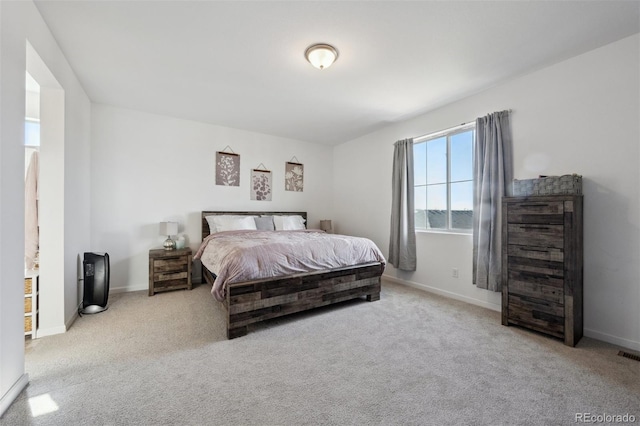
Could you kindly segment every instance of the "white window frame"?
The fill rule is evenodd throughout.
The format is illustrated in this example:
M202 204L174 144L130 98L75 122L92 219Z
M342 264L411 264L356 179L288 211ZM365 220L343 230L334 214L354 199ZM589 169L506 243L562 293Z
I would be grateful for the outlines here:
M452 220L451 201L451 183L466 182L469 180L451 182L451 137L457 134L467 132L472 129L475 132L475 122L470 122L451 128L419 137L414 139L414 145L428 142L439 138L446 137L447 176L446 178L447 206L446 228L416 228L416 232L444 233L467 234L472 234L472 229L452 228L451 225ZM475 158L475 134L474 132L472 151L472 168ZM422 185L415 185L414 181L414 191L417 186L429 186L428 184ZM471 180L473 183L473 175ZM428 212L427 219L428 221Z

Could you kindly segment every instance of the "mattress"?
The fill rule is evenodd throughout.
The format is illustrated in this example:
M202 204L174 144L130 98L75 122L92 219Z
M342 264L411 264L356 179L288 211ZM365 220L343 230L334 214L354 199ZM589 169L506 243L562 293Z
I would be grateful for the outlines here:
M316 230L272 231L241 230L220 232L209 235L202 243L193 259L200 259L204 267L216 276L212 290L213 296L220 301L224 300L228 284L323 270L352 266L373 262L380 262L384 265L386 261L378 247L370 240L365 238L331 234Z

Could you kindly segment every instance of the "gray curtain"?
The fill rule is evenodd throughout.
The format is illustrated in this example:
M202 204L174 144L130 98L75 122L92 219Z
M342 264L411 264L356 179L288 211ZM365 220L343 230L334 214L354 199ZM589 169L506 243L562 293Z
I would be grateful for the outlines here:
M389 263L399 270L416 271L416 252L414 210L414 175L413 152L413 139L406 139L394 143L394 153L392 183L392 199L391 226L389 250Z
M473 282L477 287L493 291L501 291L502 287L501 276L501 232L502 228L501 205L503 196L511 194L511 187L513 176L513 165L512 142L509 111L501 111L476 119L476 141L473 172L474 176L473 209Z

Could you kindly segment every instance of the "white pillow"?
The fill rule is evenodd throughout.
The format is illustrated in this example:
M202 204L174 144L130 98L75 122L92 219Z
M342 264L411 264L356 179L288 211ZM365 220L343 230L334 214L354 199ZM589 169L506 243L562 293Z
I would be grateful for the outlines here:
M275 230L283 230L283 216L274 215L273 218L273 219Z
M217 232L225 231L242 230L257 230L256 224L253 216L247 216L242 218L237 218L231 219L222 223L216 224Z
M205 217L209 226L210 232L210 234L217 232L216 223L222 220L228 220L235 217L239 217L240 216L218 215L211 215Z
M205 217L209 225L210 233L237 230L257 230L255 223L254 216L228 215L214 215Z
M286 216L282 216L274 215L273 219L276 230L296 230L305 229L305 220L302 216L298 215Z

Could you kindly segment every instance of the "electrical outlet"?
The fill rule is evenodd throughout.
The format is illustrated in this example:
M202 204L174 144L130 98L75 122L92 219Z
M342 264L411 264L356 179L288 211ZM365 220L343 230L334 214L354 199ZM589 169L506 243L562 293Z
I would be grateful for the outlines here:
M458 268L453 268L452 271L452 277L454 278L458 278L459 276L459 272Z

